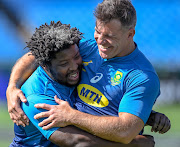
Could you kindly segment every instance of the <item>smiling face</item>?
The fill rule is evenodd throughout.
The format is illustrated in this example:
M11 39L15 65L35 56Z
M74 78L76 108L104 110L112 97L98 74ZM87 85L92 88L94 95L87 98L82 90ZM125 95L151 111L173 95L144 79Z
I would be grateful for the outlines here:
M57 53L56 54L55 59L52 59L49 66L46 66L44 67L46 72L51 78L59 83L67 86L71 86L76 85L79 81L80 77L80 73L82 64L82 59L80 55L78 46L75 44L76 45L71 45L70 48L64 50Z
M114 19L107 23L101 23L97 18L95 30L94 37L97 43L100 55L102 58L109 59L115 57L119 57L127 55L133 51L134 49L133 45L133 37L135 33L134 29L127 29L123 28L119 20L115 19Z

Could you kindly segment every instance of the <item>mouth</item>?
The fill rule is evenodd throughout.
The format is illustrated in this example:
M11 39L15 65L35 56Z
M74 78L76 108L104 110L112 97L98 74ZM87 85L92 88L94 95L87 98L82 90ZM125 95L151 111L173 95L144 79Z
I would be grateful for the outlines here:
M79 79L79 71L75 71L77 72L70 73L68 76L69 80L74 81L78 81Z
M99 49L103 52L107 52L110 48L111 47L102 46L104 45L99 45Z

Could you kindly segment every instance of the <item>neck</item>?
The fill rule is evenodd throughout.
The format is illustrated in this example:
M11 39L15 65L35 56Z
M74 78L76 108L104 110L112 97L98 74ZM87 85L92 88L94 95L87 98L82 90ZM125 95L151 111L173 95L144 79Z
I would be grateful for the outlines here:
M133 40L129 47L130 49L130 53L132 53L136 48L136 46Z
M119 56L120 57L126 56L130 54L135 50L136 46L133 40L132 42L127 45L126 49L122 52L121 53Z

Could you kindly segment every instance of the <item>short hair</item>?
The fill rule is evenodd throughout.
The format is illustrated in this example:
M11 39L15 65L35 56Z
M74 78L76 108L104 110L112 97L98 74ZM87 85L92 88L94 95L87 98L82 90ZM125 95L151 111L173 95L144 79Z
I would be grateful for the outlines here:
M111 21L113 19L117 19L121 22L122 26L129 29L130 28L135 28L137 19L136 15L136 11L130 0L105 0L97 6L94 12L94 16L103 23L107 23Z
M35 57L37 63L40 65L45 66L43 65L48 65L52 59L54 59L57 52L67 49L72 45L77 44L77 46L79 42L82 38L82 33L76 28L71 28L70 23L69 25L65 24L62 24L59 20L56 24L54 21L51 21L50 25L49 25L46 23L38 28L36 28L35 32L32 36L28 42L26 42L27 46L31 52Z

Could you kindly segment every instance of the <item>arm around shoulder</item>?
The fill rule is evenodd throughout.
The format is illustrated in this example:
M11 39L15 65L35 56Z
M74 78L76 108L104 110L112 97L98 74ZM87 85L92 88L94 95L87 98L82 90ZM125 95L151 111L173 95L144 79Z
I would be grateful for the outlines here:
M35 61L35 57L29 52L27 53L17 61L15 65L13 66L9 82L9 86L12 85L17 86L15 87L20 88L22 85L27 79L34 71L35 69L36 71L37 65Z
M13 121L15 123L18 125L23 125L23 126L27 124L28 120L26 116L20 107L20 99L22 102L26 102L26 97L25 99L23 92L19 89L26 80L33 72L37 67L36 63L35 65L35 60L34 56L32 56L30 52L26 54L17 61L12 70L12 72L9 81L8 87L6 91L7 102L8 106L8 111L10 115L10 117Z

